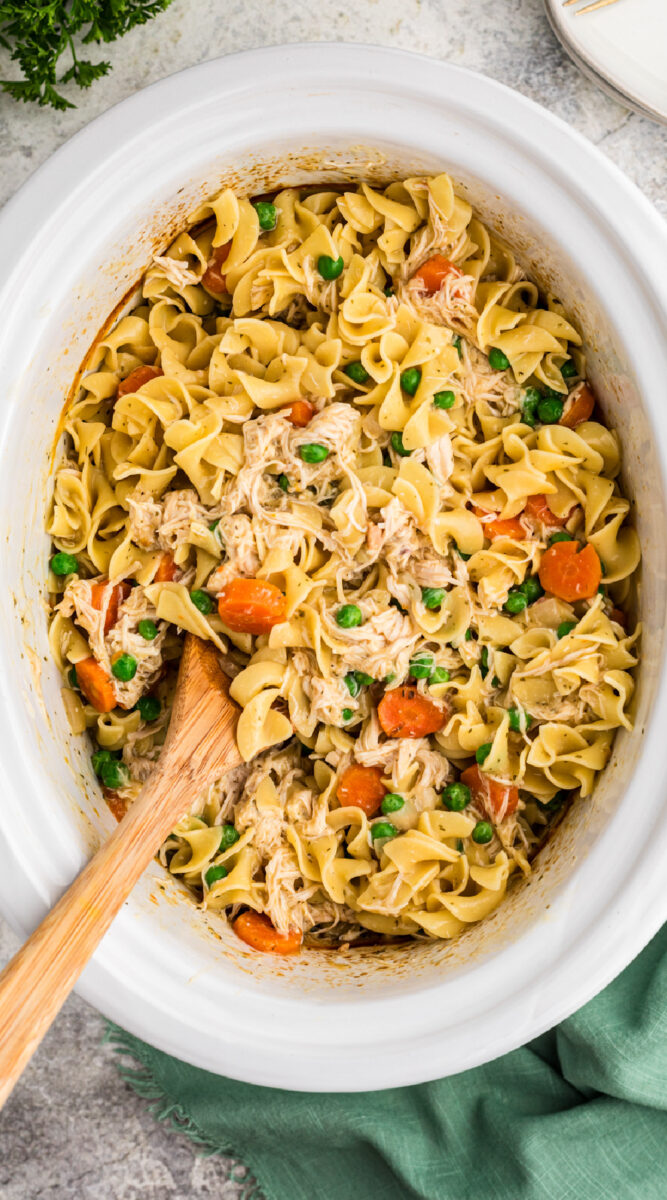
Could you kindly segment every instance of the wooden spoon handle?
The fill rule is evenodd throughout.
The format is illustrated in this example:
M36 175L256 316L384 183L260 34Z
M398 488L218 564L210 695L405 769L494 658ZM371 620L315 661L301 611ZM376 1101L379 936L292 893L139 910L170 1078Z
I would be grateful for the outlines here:
M186 811L192 797L191 782L185 775L169 778L167 771L158 768L122 821L0 975L0 1108L60 1009L94 950L142 873L175 823L174 806L179 804L176 794L182 792L182 812Z

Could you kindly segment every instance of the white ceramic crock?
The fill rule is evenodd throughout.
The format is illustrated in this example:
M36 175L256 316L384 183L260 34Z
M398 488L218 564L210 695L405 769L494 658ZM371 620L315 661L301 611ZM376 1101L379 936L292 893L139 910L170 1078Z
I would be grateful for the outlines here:
M666 596L665 423L667 238L659 218L635 188L594 148L543 110L488 79L417 56L367 47L312 45L269 49L207 63L140 92L90 125L41 168L0 216L0 516L3 534L0 600L1 911L25 935L45 912L112 824L91 773L86 746L68 733L55 669L49 658L43 597L48 545L43 529L51 448L64 395L100 325L202 198L229 182L252 195L282 183L392 178L446 168L489 223L507 238L536 277L558 294L585 330L592 376L625 447L625 472L645 552L640 610L646 628L635 734L618 736L613 757L592 799L575 806L538 862L532 880L516 888L502 910L457 942L351 953L306 952L291 961L248 953L220 918L207 918L156 864L148 870L81 979L79 993L130 1031L196 1065L255 1083L312 1090L358 1090L413 1083L462 1070L517 1046L571 1013L625 966L667 917L665 600Z

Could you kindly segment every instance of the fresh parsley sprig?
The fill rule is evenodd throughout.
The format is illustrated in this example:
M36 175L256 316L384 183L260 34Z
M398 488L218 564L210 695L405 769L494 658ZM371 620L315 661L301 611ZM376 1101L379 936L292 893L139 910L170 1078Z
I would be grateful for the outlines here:
M60 85L75 82L80 88L89 88L95 80L107 74L112 67L108 61L93 62L78 56L76 45L109 43L122 36L134 27L145 23L168 7L172 0L0 0L0 44L10 52L11 58L20 67L24 78L19 80L0 80L0 88L15 99L63 110L75 106L57 90ZM70 65L58 75L59 61L64 54L70 58Z

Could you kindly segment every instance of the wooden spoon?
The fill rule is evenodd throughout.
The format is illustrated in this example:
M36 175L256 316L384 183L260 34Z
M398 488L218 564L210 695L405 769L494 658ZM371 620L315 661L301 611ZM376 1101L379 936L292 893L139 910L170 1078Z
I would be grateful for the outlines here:
M240 764L241 760L234 737L239 710L229 697L229 678L222 672L215 647L188 633L185 641L167 739L154 771L115 830L0 975L0 1108L125 900L167 835L211 779Z

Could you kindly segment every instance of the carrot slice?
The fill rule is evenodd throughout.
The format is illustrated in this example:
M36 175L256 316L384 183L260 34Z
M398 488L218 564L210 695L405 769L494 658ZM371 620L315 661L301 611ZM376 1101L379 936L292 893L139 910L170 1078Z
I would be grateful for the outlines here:
M119 797L116 790L104 787L102 789L104 798L112 814L119 823L126 814L128 805L128 801Z
M570 603L594 596L600 584L602 573L600 560L593 546L589 544L579 551L579 543L572 541L560 541L549 548L542 557L538 573L541 584L544 590Z
M302 941L302 933L298 930L291 930L286 934L282 934L277 931L268 917L253 910L248 910L237 917L233 923L233 928L238 937L253 949L263 952L285 955L292 954L299 952Z
M487 513L473 505L473 511L482 524L485 536L490 540L503 537L519 540L526 538L526 531L519 517L501 519L493 513Z
M559 423L569 428L573 429L579 424L590 419L596 402L595 394L588 384L584 383L580 389L566 405Z
M570 513L564 517L559 517L554 514L550 508L545 493L528 496L524 510L525 515L534 521L540 523L548 528L555 528L564 526L569 518Z
M217 294L225 293L227 291L225 275L221 272L221 266L228 256L231 248L231 241L213 249L206 268L201 280L202 284L210 291Z
M379 809L387 790L382 781L382 770L377 767L367 767L357 764L353 764L344 771L337 787L337 796L341 807L351 806L358 807L363 810L367 817L372 817Z
M378 706L378 716L382 729L389 737L402 738L419 738L438 731L443 728L446 721L446 713L425 697L420 694L414 686L405 685L386 692Z
M118 618L118 611L120 606L129 595L131 590L130 586L125 581L112 586L108 602L104 626L104 633L106 633L115 625ZM105 595L110 586L107 580L91 584L91 602L94 608L101 612L104 604Z
M167 552L162 554L153 582L169 582L175 579L178 569L171 554Z
M295 401L280 410L291 422L295 427L304 427L308 425L314 414L315 410L313 405L307 400L300 399Z
M446 277L451 274L461 277L463 273L457 266L443 256L436 254L429 259L414 273L413 278L421 282L429 295L436 293L441 287Z
M471 790L473 801L481 804L494 822L501 820L515 812L518 805L519 795L518 790L514 785L501 783L487 775L475 764L464 771L461 776L461 781Z
M138 391L143 386L150 381L155 378L163 376L164 372L161 368L148 365L144 365L137 368L133 371L123 380L119 384L117 390L117 399L119 399L127 394Z
M235 632L245 632L255 635L267 633L276 625L286 620L286 598L283 592L275 585L267 581L250 578L237 577L224 586L218 597L218 609L222 622Z
M81 691L92 706L99 712L104 713L109 712L116 707L117 702L113 684L108 674L93 656L76 663L76 676Z

